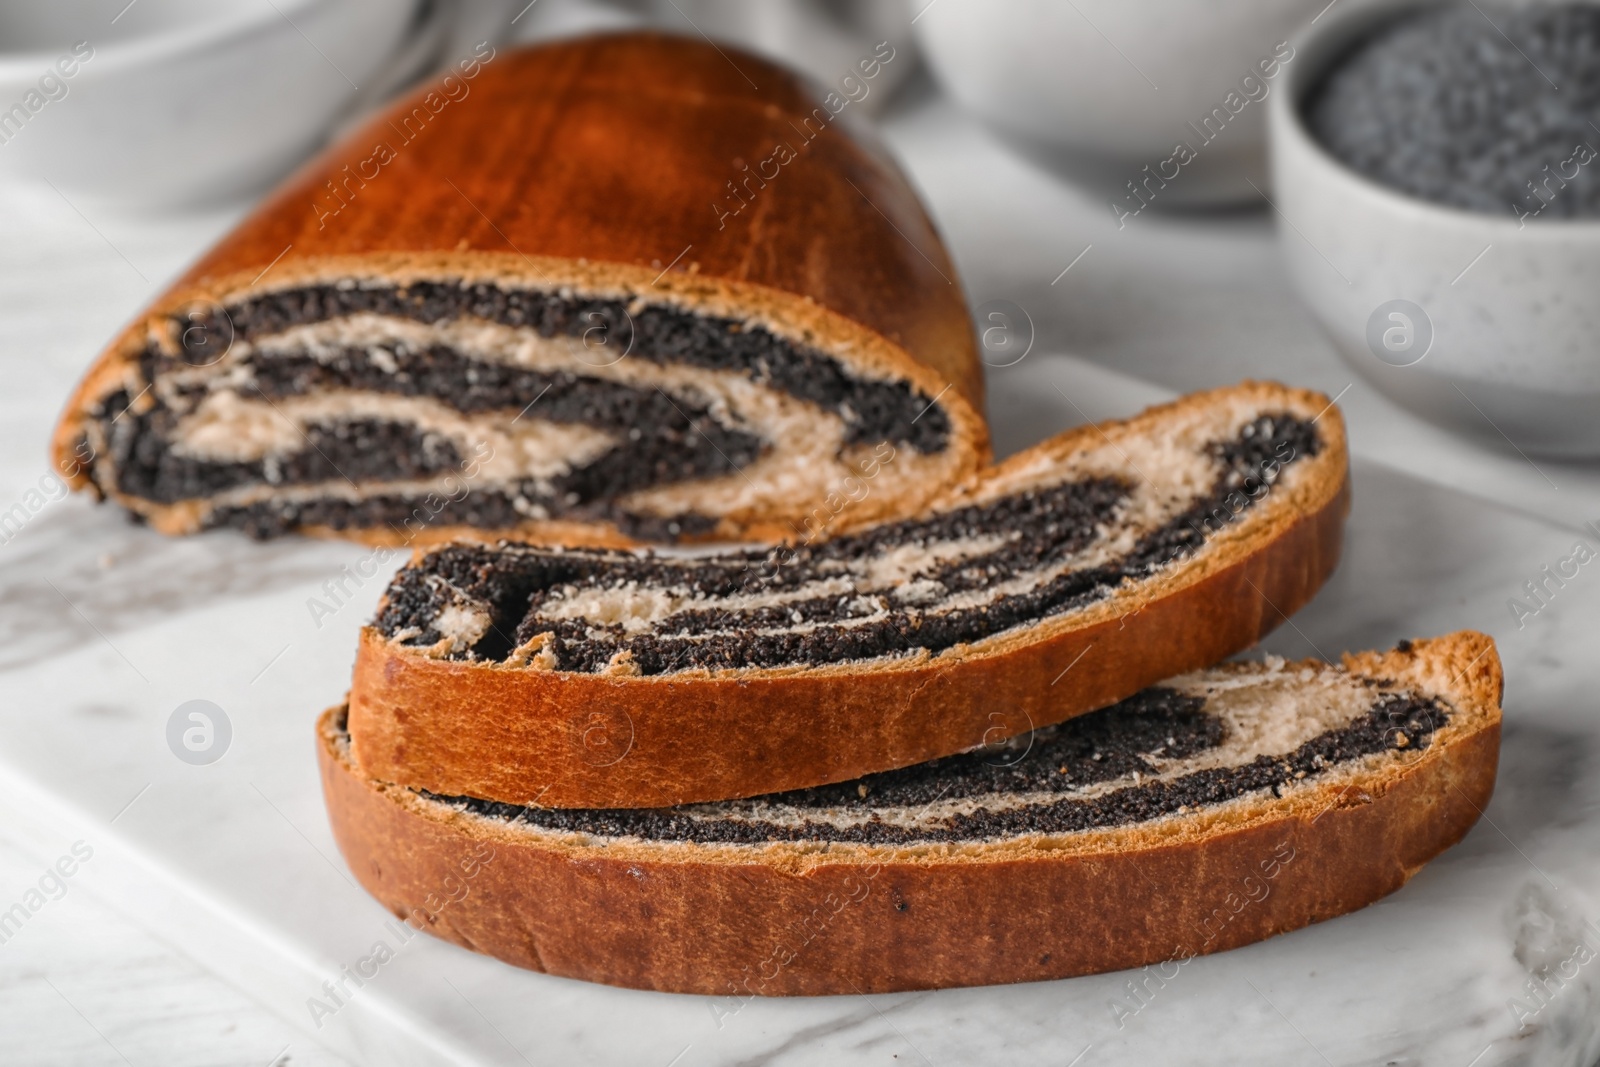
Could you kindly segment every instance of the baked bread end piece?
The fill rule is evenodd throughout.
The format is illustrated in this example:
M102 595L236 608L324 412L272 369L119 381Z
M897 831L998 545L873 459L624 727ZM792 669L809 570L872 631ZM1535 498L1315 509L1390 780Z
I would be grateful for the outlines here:
M785 68L697 40L656 33L615 33L558 41L474 60L468 73L420 85L304 167L140 314L89 369L56 429L53 461L65 477L168 535L229 527L262 538L297 532L391 546L479 537L605 545L732 540L773 541L913 514L988 461L981 368L956 272L915 192L893 161Z

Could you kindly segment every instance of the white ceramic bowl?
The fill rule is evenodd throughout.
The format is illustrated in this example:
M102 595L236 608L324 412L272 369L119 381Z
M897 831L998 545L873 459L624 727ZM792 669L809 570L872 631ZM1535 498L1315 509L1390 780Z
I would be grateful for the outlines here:
M1481 214L1433 204L1378 184L1337 161L1313 138L1302 117L1301 102L1337 57L1355 41L1399 13L1390 10L1352 10L1308 33L1271 112L1271 154L1281 242L1295 286L1355 370L1391 397L1432 421L1505 448L1508 442L1528 453L1575 457L1600 455L1600 234L1600 221L1518 220L1508 206L1505 216Z
M910 39L909 15L902 0L851 0L847 3L820 3L810 0L644 0L656 23L685 32L684 20L716 38L730 42L802 71L825 89L851 93L852 103L871 112L881 106L915 65ZM874 47L884 41L892 47L890 63L873 63L878 73L864 81L857 65L874 59Z
M414 20L419 0L136 0L53 0L0 6L0 174L48 180L62 190L98 199L165 204L222 198L262 186L277 177L318 141L395 48Z
M541 0L517 20L514 41L541 41L587 33L649 26L684 35L705 34L711 40L736 45L807 75L821 91L835 91L851 99L851 109L871 113L882 107L917 64L904 0L625 0ZM870 61L874 75L864 79L859 66ZM890 44L893 52L877 52L879 42ZM527 0L516 1L513 13L523 8Z
M1249 182L1265 187L1265 105L1298 58L1263 79L1257 64L1274 59L1274 49L1328 3L1323 0L1013 0L909 0L920 11L915 24L919 42L937 78L957 100L1011 142L1041 162L1109 198L1124 198L1128 180L1145 181L1144 166L1159 170L1181 140L1197 150L1195 160L1177 166L1177 179L1150 188L1153 207L1256 199ZM1223 107L1225 122L1213 120L1212 139L1202 140L1204 118ZM1226 101L1231 91L1245 104L1234 113ZM1261 87L1240 91L1243 79L1251 74Z

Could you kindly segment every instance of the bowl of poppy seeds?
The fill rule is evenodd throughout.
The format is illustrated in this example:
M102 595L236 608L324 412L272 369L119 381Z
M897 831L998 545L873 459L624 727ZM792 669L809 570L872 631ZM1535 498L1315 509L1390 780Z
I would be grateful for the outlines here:
M1271 109L1269 147L1281 244L1292 283L1349 364L1388 396L1431 421L1502 448L1568 457L1600 457L1600 177L1600 3L1540 2L1506 6L1477 3L1365 6L1317 20L1297 43L1300 53Z

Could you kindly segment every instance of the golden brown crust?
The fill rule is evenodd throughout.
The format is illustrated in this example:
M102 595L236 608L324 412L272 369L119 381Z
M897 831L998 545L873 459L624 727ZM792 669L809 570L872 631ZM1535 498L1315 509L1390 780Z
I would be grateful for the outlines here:
M306 166L157 300L109 346L76 390L54 436L55 457L64 471L94 405L129 379L153 326L191 304L340 278L395 279L462 278L602 294L631 293L766 323L783 336L817 345L864 373L910 380L929 396L941 395L952 420L948 469L927 494L968 474L988 458L981 369L954 266L909 184L889 158L839 129L849 116L822 123L812 115L817 102L792 74L755 57L737 53L739 71L712 45L651 33L629 33L570 41L498 55L409 142L404 120L440 87L424 86ZM714 210L745 163L767 159L781 142L797 154L734 218ZM557 523L528 523L500 534L547 541L633 543L605 523L570 538ZM333 215L327 182L343 183L381 142L396 154ZM193 532L196 508L164 508L112 494L167 533ZM849 525L871 521L877 511L909 514L925 503L914 493L851 510ZM792 531L746 515L718 535L779 539ZM384 544L389 530L342 532L344 536Z
M1008 478L1042 460L1055 462L1108 435L1140 433L1197 406L1266 401L1319 418L1323 450L1298 461L1294 487L1275 490L1254 507L1248 533L1220 532L1203 559L1182 564L1150 592L1120 594L1088 609L932 659L780 670L747 670L720 675L602 676L439 659L388 641L370 627L362 632L350 697L350 728L356 762L367 776L442 793L558 807L647 807L749 796L837 781L944 756L1106 706L1166 677L1211 665L1251 645L1312 598L1338 561L1349 502L1348 463L1341 417L1321 395L1258 382L1183 398L1128 420L1074 429L995 468L989 479ZM953 498L958 502L985 485L982 479Z
M619 985L731 997L718 1010L735 1010L744 996L875 992L1059 978L1172 961L1247 944L1360 908L1395 890L1473 825L1492 794L1498 757L1500 667L1488 637L1467 632L1417 644L1409 651L1354 659L1452 703L1452 719L1416 757L1284 795L1234 802L1206 813L1061 840L1035 839L951 848L836 847L824 852L786 845L732 847L570 840L420 802L406 791L365 780L344 758L330 713L322 721L320 750L325 793L336 838L357 878L389 909L439 936L526 968ZM462 899L440 904L465 882Z

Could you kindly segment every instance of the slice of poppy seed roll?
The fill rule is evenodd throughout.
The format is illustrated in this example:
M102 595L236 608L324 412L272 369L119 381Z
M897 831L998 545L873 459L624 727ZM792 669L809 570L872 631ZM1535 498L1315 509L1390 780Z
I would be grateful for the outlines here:
M1174 673L1205 666L1244 649L1310 598L1336 563L1347 504L1347 460L1340 416L1321 395L1261 382L1191 396L1123 422L1081 427L1019 454L918 516L819 541L776 548L673 555L554 549L518 544L448 546L420 555L397 574L360 645L350 701L354 759L373 778L440 792L556 806L641 807L751 795L820 784L944 756L1104 706Z
M549 543L627 545L648 541L781 540L823 515L840 528L915 513L988 460L980 367L956 274L915 194L888 157L850 133L786 70L740 55L754 90L712 45L650 33L574 40L477 60L449 80L458 90L437 113L438 86L426 85L313 162L222 241L114 342L85 379L55 435L59 462L77 481L170 534L230 526L264 538L294 530L396 545L506 535ZM849 497L867 476L874 492L834 519L827 503ZM740 162L765 160L786 144L784 165L761 178ZM741 181L743 208L712 210Z
M1500 730L1501 668L1490 638L1464 632L1347 657L1339 667L1312 661L1228 664L1166 681L1112 707L967 754L823 787L745 800L646 810L552 809L430 793L367 777L353 764L343 708L329 711L319 725L324 792L336 838L354 875L394 914L445 939L533 970L619 985L726 997L717 1009L734 1012L751 995L844 994L1039 980L1165 963L1244 945L1360 908L1395 890L1472 827L1494 790ZM435 894L442 877L470 871L472 893L445 908Z

